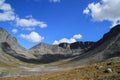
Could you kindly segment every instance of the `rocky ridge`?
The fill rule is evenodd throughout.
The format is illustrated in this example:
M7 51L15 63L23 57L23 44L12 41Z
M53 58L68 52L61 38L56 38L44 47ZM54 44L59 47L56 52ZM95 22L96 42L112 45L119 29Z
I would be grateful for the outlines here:
M77 42L70 44L66 43L62 43L58 45L52 45L44 43L41 43L35 46L28 50L25 49L20 46L15 38L10 35L7 31L1 28L0 29L0 72L8 71L8 73L4 75L2 74L0 74L0 76L16 76L16 74L19 75L41 73L48 72L52 72L65 69L72 68L85 64L90 64L95 63L106 60L113 57L120 57L120 25L116 25L118 26L113 27L110 31L103 36L103 38L96 42L89 42L91 41L83 42ZM66 66L62 66L63 63ZM11 69L8 68L12 67L11 68ZM13 72L14 70L14 74Z
M65 59L68 58L73 57L84 52L88 49L95 43L93 42L77 42L70 44L66 43L62 43L58 45L52 45L44 43L41 43L35 46L28 50L27 50L19 45L16 38L12 37L7 31L2 28L0 28L0 37L1 35L0 44L0 51L1 53L5 53L9 54L9 55L14 57L22 61L32 63L46 63L56 61L61 59Z
M26 50L20 46L17 42L17 40L13 37L6 31L4 29L0 28L0 37L1 35L0 44L1 46L0 51L2 51L16 58L21 60L22 61L33 63L37 63L42 62L44 63L51 62L63 59L78 57L78 59L81 59L88 56L90 57L95 55L99 55L99 58L97 59L102 60L104 55L104 59L105 58L112 56L119 55L120 51L119 52L120 46L119 42L120 40L120 25L118 25L116 26L109 31L111 32L106 33L103 37L103 38L96 42L89 42L91 41L83 42L76 42L71 44L67 43L62 43L58 45L52 45L44 43L41 43L35 46L28 50ZM106 54L109 53L109 55ZM115 53L114 54L114 55L111 54Z

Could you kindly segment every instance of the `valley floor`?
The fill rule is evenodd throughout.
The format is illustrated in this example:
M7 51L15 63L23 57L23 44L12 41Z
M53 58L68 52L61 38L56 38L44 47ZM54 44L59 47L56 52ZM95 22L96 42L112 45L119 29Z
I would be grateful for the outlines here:
M100 63L89 65L84 66L86 67L80 67L70 70L63 71L59 72L50 73L38 75L32 76L19 77L13 78L0 78L0 80L120 80L120 58L114 58L110 59L106 61ZM107 73L106 69L108 69L108 68L112 70L111 72L108 71Z

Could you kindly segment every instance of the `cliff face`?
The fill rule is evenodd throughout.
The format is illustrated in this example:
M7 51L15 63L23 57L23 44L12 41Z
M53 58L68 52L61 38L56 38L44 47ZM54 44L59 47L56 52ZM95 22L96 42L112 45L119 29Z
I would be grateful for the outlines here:
M88 42L77 42L69 44L70 43L61 43L60 42L59 47L61 47L65 49L88 49L96 43L94 42L86 41Z

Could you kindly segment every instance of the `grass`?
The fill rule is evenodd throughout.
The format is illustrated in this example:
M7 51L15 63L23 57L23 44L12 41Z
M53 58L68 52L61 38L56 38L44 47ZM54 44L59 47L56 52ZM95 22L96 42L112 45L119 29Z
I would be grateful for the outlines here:
M86 67L81 67L70 70L69 70L58 72L43 74L39 75L31 76L18 77L14 78L0 78L0 80L120 80L120 59L116 59L118 60L111 60L95 64L89 65L84 66ZM107 73L103 72L108 68L111 68L113 72L111 73ZM97 69L98 66L104 66L100 69ZM111 64L109 65L107 64L111 62L114 62L114 64Z
M0 62L0 67L5 67L8 66L6 67L11 67L11 66L3 62Z

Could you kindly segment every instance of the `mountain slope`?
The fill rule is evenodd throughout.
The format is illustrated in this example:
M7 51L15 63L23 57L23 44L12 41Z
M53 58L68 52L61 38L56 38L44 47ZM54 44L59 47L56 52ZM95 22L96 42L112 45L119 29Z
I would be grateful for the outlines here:
M10 35L7 31L2 28L0 28L0 37L1 35L0 44L1 45L0 48L1 53L3 53L3 52L8 54L22 61L29 63L48 63L56 61L63 59L65 59L73 57L78 55L84 53L84 51L89 49L94 43L95 42L76 42L71 44L63 43L62 43L58 45L50 45L45 43L41 43L35 46L28 50L27 50L23 48L18 44L16 39Z
M96 61L100 61L105 59L110 58L114 56L119 56L120 50L119 51L120 47L120 25L118 25L116 26L109 31L111 32L106 33L103 37L103 38L96 42L77 42L70 44L66 43L62 43L58 45L51 45L43 43L41 43L33 47L29 50L28 51L23 48L18 44L16 39L12 37L11 36L8 32L1 28L0 29L0 37L1 35L0 44L0 51L8 54L22 61L32 63L47 63L63 59L72 58L76 57L75 58L75 60L84 59L86 63L87 61L90 62L89 60L93 59L92 58ZM92 59L87 59L86 58L90 58ZM94 55L95 57L95 58L93 57ZM84 61L83 62L84 64Z
M93 63L102 61L113 57L117 57L119 56L120 58L120 25L118 25L114 27L109 31L111 32L106 33L103 37L103 38L96 42L86 53L82 54L81 54L77 57L72 60L74 61L78 61L77 65L78 64Z
M28 54L26 50L27 49L25 49L18 44L17 39L11 36L7 31L2 28L0 28L0 51L2 51L11 55L15 56L19 55L20 56L21 55L22 57L22 55L26 57L30 57L33 55Z
M58 45L50 45L45 43L41 43L35 46L28 50L27 50L23 48L18 44L16 39L11 36L8 32L1 28L0 29L0 68L0 76L2 77L9 76L30 75L44 73L48 72L52 72L69 69L80 66L84 64L90 64L100 62L108 59L114 57L120 57L120 25L118 25L116 26L109 31L111 32L106 33L103 37L103 38L96 42L88 42L90 41L84 42L77 42L70 44L66 43L62 43ZM8 73L4 75L3 76L2 71L7 71ZM10 68L12 69L9 69Z
M11 78L0 78L0 80L120 80L120 67L119 69L120 65L120 58L114 58L107 60L107 61L95 64L83 66L84 67L78 67L74 69L68 70L66 70L58 72L43 74L28 76L19 77ZM113 70L112 71L111 73L106 73L105 71L108 67ZM107 65L107 64L111 63L111 62L115 64ZM102 66L101 69L98 69L98 67L99 67Z

